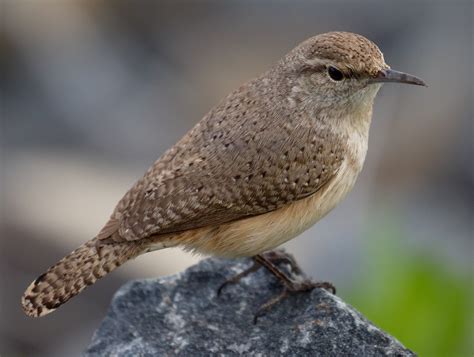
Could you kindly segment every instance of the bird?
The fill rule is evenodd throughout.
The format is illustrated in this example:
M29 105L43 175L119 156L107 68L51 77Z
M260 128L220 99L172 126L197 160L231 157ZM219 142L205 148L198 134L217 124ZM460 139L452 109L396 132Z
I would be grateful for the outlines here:
M365 159L375 96L384 82L394 82L426 86L421 78L391 69L385 62L382 52L373 42L361 35L348 32L329 32L314 36L300 43L262 74L237 88L217 104L188 132L159 158L119 201L109 219L97 235L52 266L29 285L21 299L23 311L32 318L47 315L84 289L129 260L151 251L174 247L201 254L226 258L253 257L256 263L267 268L280 279L290 291L308 290L317 287L333 288L330 283L312 284L298 284L287 277L266 254L311 227L335 207L354 186Z

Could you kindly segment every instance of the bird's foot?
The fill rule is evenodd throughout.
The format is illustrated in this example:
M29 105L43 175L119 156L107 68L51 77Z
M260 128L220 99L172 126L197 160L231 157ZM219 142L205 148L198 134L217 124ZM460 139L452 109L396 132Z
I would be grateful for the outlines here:
M296 282L292 281L289 285L287 282L284 282L284 287L281 293L274 297L269 300L260 306L254 316L253 322L256 324L258 320L258 318L262 316L267 312L273 307L292 294L303 293L309 292L316 288L321 288L326 290L334 294L337 292L333 284L329 282L314 282L310 280L306 280L301 282Z
M314 282L310 280L296 281L288 276L285 272L280 269L277 265L281 263L285 263L289 265L291 272L297 276L302 274L302 270L292 256L282 250L276 250L254 256L254 264L242 272L225 281L219 288L217 292L218 297L226 286L239 283L241 279L263 267L264 267L279 279L284 287L281 293L261 305L254 317L254 323L257 323L258 318L262 316L274 306L290 295L304 292L308 292L316 288L322 288L334 294L337 292L334 285L329 282Z
M275 266L281 263L285 263L289 265L293 273L301 275L302 271L292 255L289 254L282 250L276 250L263 253L257 256L261 259L269 262L277 269L279 269ZM228 279L218 288L217 293L218 297L222 293L223 289L229 285L238 284L241 279L254 272L255 272L265 265L264 265L254 257L255 263L247 269L236 275Z
M254 257L255 261L263 266L279 279L284 286L283 292L271 299L261 306L254 317L254 323L256 323L259 317L269 310L272 307L284 299L290 294L302 293L303 292L308 292L316 288L322 288L334 294L337 292L333 284L329 282L314 282L308 279L301 281L296 281L291 278L276 266L270 258L269 260L266 256L258 255ZM294 260L292 256L286 255L293 264L289 263L293 270L301 274L301 270ZM277 254L285 253L280 251Z

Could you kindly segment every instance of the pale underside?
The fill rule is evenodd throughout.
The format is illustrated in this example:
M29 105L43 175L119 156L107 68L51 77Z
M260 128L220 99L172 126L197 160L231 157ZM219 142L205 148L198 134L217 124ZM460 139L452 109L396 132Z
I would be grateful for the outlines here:
M353 166L343 163L334 179L320 190L306 198L298 200L284 207L272 212L219 225L191 230L175 235L169 235L168 237L158 236L151 240L147 250L161 249L172 246L181 246L188 250L205 254L230 258L253 256L262 252L275 248L298 235L313 225L337 205L352 188L358 173Z

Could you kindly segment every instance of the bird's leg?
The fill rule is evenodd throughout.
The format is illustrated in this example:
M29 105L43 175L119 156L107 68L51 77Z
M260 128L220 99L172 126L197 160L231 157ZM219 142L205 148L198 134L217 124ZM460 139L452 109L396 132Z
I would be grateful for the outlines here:
M254 324L263 315L275 305L282 301L291 294L310 291L316 288L322 288L329 291L334 294L336 293L335 287L329 282L314 282L308 279L297 281L291 278L276 265L280 263L285 263L289 265L292 272L301 276L302 270L292 256L281 250L276 250L253 256L254 264L240 273L225 281L218 289L217 293L218 297L226 286L239 283L241 279L263 267L273 274L282 283L284 287L281 293L267 301L267 302L260 306L254 317Z
M269 261L274 265L277 270L276 265L280 263L284 263L288 264L291 268L292 272L299 274L303 271L301 269L299 266L291 255L286 253L282 250L276 250L263 253L264 254L258 255ZM217 289L217 294L219 297L223 290L226 286L239 283L241 279L250 274L256 271L265 265L255 260L254 257L255 262L252 266L240 273L228 279Z
M294 280L289 277L283 272L269 259L262 255L255 255L254 260L266 268L270 272L278 278L289 292L303 292L312 290L315 288L323 288L329 291L334 294L336 293L336 290L332 283L328 282L314 282L308 279L300 282ZM289 261L293 261L296 266L291 268L296 269L301 273L301 270L294 260L288 256Z
M279 265L280 263L284 263L288 264L291 268L292 272L296 274L301 274L302 270L292 255L287 253L283 250L279 250L269 251L264 253L259 256L261 256L275 265Z
M260 306L254 317L254 324L256 324L259 317L265 314L272 307L280 302L291 294L310 291L316 288L322 288L329 291L334 294L337 292L333 284L329 282L314 282L308 279L299 282L292 279L274 265L272 261L261 255L257 255L253 259L263 266L280 280L284 286L283 291L279 294ZM287 256L293 269L301 272L301 270L294 260L288 256ZM296 269L294 268L292 263L296 264Z

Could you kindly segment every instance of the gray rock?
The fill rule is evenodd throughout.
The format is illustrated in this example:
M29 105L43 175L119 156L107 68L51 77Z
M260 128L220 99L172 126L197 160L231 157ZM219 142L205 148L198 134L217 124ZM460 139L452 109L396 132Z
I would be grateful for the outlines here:
M407 349L395 339L372 324L358 312L337 297L322 289L316 289L311 292L292 295L274 307L254 325L253 318L260 305L281 291L281 284L264 269L250 275L236 285L227 286L219 298L215 293L223 281L250 266L252 262L248 259L237 261L229 261L217 259L207 259L180 274L163 278L132 281L124 286L116 293L106 317L94 335L91 343L83 356L236 356L241 355L264 356L414 356L413 352Z

